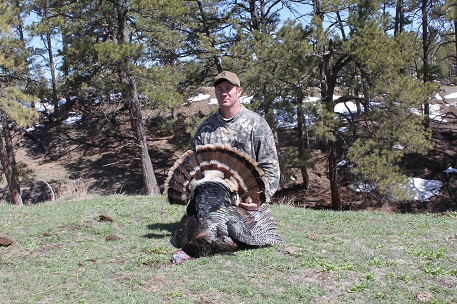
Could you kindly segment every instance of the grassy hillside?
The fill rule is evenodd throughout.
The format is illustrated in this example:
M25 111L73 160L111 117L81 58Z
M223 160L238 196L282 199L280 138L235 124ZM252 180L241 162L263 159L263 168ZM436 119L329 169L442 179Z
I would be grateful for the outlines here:
M169 238L184 210L183 206L169 206L162 197L126 196L102 196L83 200L67 200L20 207L0 204L0 236L15 241L12 245L0 248L0 303L419 303L457 303L457 213L412 215L369 212L338 212L295 208L283 205L272 206L272 211L280 223L285 245L259 249L240 251L235 256L221 255L189 261L182 265L171 265L170 258L175 249L169 242Z

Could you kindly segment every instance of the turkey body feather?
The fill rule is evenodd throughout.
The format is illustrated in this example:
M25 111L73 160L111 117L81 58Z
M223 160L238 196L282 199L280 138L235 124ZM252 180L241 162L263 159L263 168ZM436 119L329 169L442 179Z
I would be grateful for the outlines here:
M201 146L197 151L186 151L170 170L165 186L165 195L170 203L187 204L186 213L182 218L171 239L172 244L179 248L192 257L210 256L216 253L234 252L242 245L259 246L266 246L283 243L277 231L278 225L267 204L261 205L269 199L265 194L266 183L263 178L263 172L248 155L228 146L213 145ZM255 211L248 211L238 206L241 200L257 203L260 207Z

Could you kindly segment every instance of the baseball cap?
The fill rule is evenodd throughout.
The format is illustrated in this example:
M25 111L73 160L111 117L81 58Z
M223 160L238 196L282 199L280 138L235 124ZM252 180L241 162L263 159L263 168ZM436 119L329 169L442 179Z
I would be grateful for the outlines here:
M228 71L224 71L219 74L216 77L214 81L214 86L223 81L228 81L234 85L241 87L240 86L240 81L238 77L235 73Z

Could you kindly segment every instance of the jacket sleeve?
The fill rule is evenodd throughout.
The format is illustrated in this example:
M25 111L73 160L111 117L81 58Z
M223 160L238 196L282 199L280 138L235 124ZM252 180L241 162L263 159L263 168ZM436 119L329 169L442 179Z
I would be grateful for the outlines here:
M264 172L265 178L269 183L269 189L267 193L270 197L273 196L277 189L278 189L280 177L280 170L276 147L274 137L272 132L267 122L263 120L256 131L256 155L257 161L259 165Z

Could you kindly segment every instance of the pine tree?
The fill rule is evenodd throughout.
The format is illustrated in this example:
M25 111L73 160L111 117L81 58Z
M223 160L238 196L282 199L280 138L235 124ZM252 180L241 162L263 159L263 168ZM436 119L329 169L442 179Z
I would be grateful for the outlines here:
M414 35L400 34L396 37L390 37L387 30L390 22L380 8L379 3L374 2L356 1L345 7L329 6L327 2L314 1L315 16L312 20L313 35L315 35L314 56L320 59L319 69L320 73L322 111L320 115L320 123L316 124L316 130L328 147L328 176L330 181L332 197L332 209L341 210L342 206L339 190L339 170L337 164L347 153L354 167L351 172L358 178L366 182L370 181L375 185L378 192L387 197L392 196L392 189L404 176L399 169L398 164L402 157L411 151L422 152L429 148L430 144L425 137L427 133L420 129L421 117L411 114L410 108L420 109L421 102L432 92L429 87L403 74L404 68L411 64L411 60L414 56ZM335 119L334 107L337 103L353 102L358 105L358 113L338 114L340 119ZM340 132L340 127L348 127L353 132L351 137ZM330 27L324 28L322 23L332 19L335 28ZM403 144L408 145L408 149L400 150L395 148ZM336 87L342 96L334 100ZM374 101L380 105L373 106ZM400 88L405 89L400 94Z
M405 75L401 72L401 68L410 64L415 51L413 41L410 36L404 33L396 37L389 37L381 32L381 29L372 24L360 31L354 41L354 46L353 56L362 79L364 90L363 103L365 111L358 119L354 120L352 128L357 128L357 136L348 151L348 156L353 166L351 170L361 183L366 183L372 185L376 191L388 199L402 200L408 195L403 186L406 182L406 177L402 172L399 166L401 160L410 153L422 153L431 148L431 143L428 139L430 133L422 128L422 117L413 113L410 109L421 109L422 101L433 93L435 87L429 84ZM383 46L382 54L376 50Z
M314 165L315 159L311 154L309 150L309 120L315 106L314 104L305 102L306 98L314 94L315 88L316 70L314 67L318 65L318 60L313 56L305 56L302 54L311 54L313 50L313 45L311 44L312 32L309 28L305 28L300 24L291 21L287 23L278 31L276 40L267 53L269 58L275 65L275 69L272 74L272 78L278 89L277 96L281 98L275 102L276 111L279 111L287 116L293 116L296 121L297 139L297 151L292 152L293 159L286 163L285 159L281 162L282 174L287 177L287 167L299 168L302 176L303 182L302 187L306 190L310 185L308 169Z
M0 159L3 171L5 175L13 202L18 205L23 205L17 172L15 172L16 162L14 154L14 147L12 139L12 129L17 126L22 127L28 124L31 120L36 115L35 111L27 109L23 104L32 101L34 98L23 93L28 75L27 54L24 41L22 36L18 30L22 29L22 22L19 12L19 7L14 5L14 3L2 2L0 5L0 12L2 16L0 23L0 44L2 51L0 57L0 123L1 127L0 134Z
M58 80L56 62L56 50L55 43L61 35L64 25L64 18L54 11L49 0L34 0L31 4L31 12L35 13L37 17L41 21L33 22L29 27L30 35L34 37L39 37L42 47L38 46L34 46L34 55L39 57L44 63L48 72L49 70L51 89L51 102L54 107L54 116L57 115L59 105L58 100Z
M180 1L138 0L95 1L83 0L62 5L60 1L54 1L50 7L59 6L59 11L65 11L65 30L63 31L64 69L67 75L65 86L74 90L86 85L96 84L99 90L114 88L122 92L126 107L130 112L131 125L135 135L143 177L144 194L160 194L150 157L141 113L142 105L139 96L141 94L147 97L150 105L165 108L171 108L182 99L175 89L181 78L177 71L176 60L180 58L176 50L180 50L183 42L178 27L187 9Z
M440 37L441 37L439 49L442 53L436 60L437 64L440 65L442 73L441 77L446 78L447 82L455 83L455 77L457 74L457 9L457 3L454 1L446 0L440 8L439 14L437 14L437 18L439 18L440 30Z

